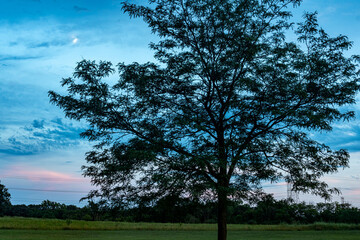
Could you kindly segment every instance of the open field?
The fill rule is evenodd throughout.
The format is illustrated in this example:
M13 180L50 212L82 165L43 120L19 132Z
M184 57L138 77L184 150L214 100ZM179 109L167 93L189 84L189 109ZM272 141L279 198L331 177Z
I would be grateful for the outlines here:
M97 239L108 240L179 240L185 240L189 239L196 240L216 240L216 231L151 231L142 230L105 231L83 231L75 230L71 231L61 230L0 230L0 239L3 240L83 240L93 240ZM230 231L228 235L228 240L356 240L360 239L360 231L357 230L353 231L266 231Z
M164 231L217 231L217 224L193 224L171 223L133 223L121 222L99 221L90 221L68 220L46 219L27 218L17 217L4 217L0 219L0 229L11 229L34 230L111 230L115 231L120 230L141 230ZM356 224L344 224L322 223L314 223L316 224L302 225L290 225L286 224L274 225L257 225L235 224L228 224L228 231L301 231L318 230L360 230L360 225Z
M200 240L216 240L217 235L216 230L216 224L205 224L137 223L111 222L93 222L69 220L39 219L12 217L0 218L0 240L61 240L65 239L70 240L93 240L97 239L112 240L163 240L167 239L178 240L185 240L189 239ZM319 223L308 225L229 225L228 240L289 240L356 240L360 239L360 226L347 224L332 224Z

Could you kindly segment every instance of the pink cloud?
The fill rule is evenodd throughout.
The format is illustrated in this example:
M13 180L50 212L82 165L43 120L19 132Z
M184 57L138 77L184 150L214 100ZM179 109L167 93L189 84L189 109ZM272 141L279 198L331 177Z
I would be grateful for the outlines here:
M344 182L339 179L332 178L331 176L329 177L324 177L320 180L324 181L329 184L336 184Z
M38 182L49 181L61 183L70 182L84 182L82 183L88 182L90 182L86 179L63 173L39 168L29 167L25 165L20 166L18 165L13 165L8 168L3 170L1 176L1 177L5 178L20 179L28 180L34 182Z
M350 190L346 192L346 195L351 196L359 196L360 198L360 188L357 188Z

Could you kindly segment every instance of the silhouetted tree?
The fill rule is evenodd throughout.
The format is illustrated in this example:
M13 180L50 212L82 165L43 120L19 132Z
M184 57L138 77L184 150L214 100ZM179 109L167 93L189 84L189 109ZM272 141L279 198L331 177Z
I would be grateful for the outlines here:
M88 200L88 204L84 207L88 210L91 217L93 221L96 221L103 220L102 218L106 213L109 209L106 203L106 201L102 200L95 202L97 201L92 200Z
M68 91L68 95L63 96L53 91L49 92L51 102L61 107L68 118L88 121L90 127L81 135L98 144L86 155L88 165L83 167L84 173L100 188L89 195L130 202L137 198L155 199L161 196L175 194L204 199L216 199L218 211L218 240L226 239L227 199L245 198L260 191L262 180L275 182L281 179L292 182L295 190L314 193L327 198L338 189L329 189L328 185L318 179L325 174L335 172L341 167L348 167L349 154L346 150L333 151L327 146L310 138L308 132L313 131L330 131L332 122L351 119L355 114L350 111L339 112L338 107L354 103L358 88L359 75L355 57L348 58L342 53L352 46L346 36L330 37L318 25L315 13L305 13L305 21L295 29L299 42L288 42L284 33L294 25L288 20L291 14L286 8L290 5L298 6L302 0L149 0L149 5L143 6L123 2L123 10L132 17L141 17L161 39L158 43L150 43L158 63L117 64L120 80L114 85L110 85L103 80L115 72L110 62L95 62L84 60L78 63L72 78L63 79L62 84Z
M11 205L10 199L11 197L10 193L9 193L7 188L2 184L1 185L1 180L0 183L0 216L4 216L4 215Z

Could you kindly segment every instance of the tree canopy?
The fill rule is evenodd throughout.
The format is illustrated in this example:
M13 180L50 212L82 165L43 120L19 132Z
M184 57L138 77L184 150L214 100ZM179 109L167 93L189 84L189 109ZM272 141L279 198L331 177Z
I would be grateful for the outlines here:
M0 182L0 216L3 216L8 207L12 205L11 204L10 200L11 196L6 187Z
M354 115L353 111L339 110L342 106L355 103L355 96L359 88L359 71L356 57L346 57L343 53L353 45L346 36L331 37L319 27L315 13L305 13L303 23L295 25L290 21L291 14L289 7L298 6L302 0L149 0L149 4L145 6L125 2L122 9L132 17L141 17L160 38L159 42L149 44L155 53L156 62L124 64L119 62L116 69L120 76L117 84L111 85L106 82L106 77L116 72L111 63L85 60L79 62L72 77L63 79L62 86L67 87L68 95L62 95L50 90L49 95L52 102L63 109L67 117L78 120L86 120L90 127L81 135L96 143L94 150L86 155L88 165L83 167L84 173L100 189L89 194L123 202L130 202L139 198L155 199L159 196L174 194L196 198L217 200L218 205L219 239L226 239L226 205L228 197L244 199L261 191L261 182L266 181L275 182L285 180L292 183L294 190L316 194L326 198L339 190L329 188L327 184L319 179L325 174L336 172L342 167L348 167L349 155L346 150L335 150L311 138L309 133L315 131L330 131L332 122L352 119ZM298 37L297 42L288 41L285 34L292 30Z

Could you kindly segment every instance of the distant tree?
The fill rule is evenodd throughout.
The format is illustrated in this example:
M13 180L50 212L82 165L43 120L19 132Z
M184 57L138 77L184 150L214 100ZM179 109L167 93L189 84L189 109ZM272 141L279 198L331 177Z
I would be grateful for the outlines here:
M1 185L1 180L0 183L0 216L4 216L5 213L11 205L10 199L11 197L10 193L9 193L7 188L2 184Z
M59 209L66 208L66 205L64 204L58 203L53 201L47 200L43 200L39 207L40 207L40 209L44 211L49 210L55 210Z
M109 211L109 209L107 205L105 200L101 200L97 202L93 200L88 200L88 204L83 208L86 208L88 210L89 214L91 217L92 221L96 221L103 220L103 218L102 218L105 214L105 213Z
M351 43L346 36L330 37L318 25L315 13L305 13L305 21L297 26L295 33L298 37L298 42L288 42L285 32L292 31L291 14L286 7L300 4L301 0L149 0L149 5L143 6L123 2L123 10L132 17L141 17L161 39L158 43L151 43L157 63L118 64L120 79L115 85L110 85L103 80L115 71L110 62L96 62L84 60L78 63L73 76L62 80L62 85L67 88L68 96L49 91L50 101L63 109L68 118L88 121L90 128L81 134L98 145L86 156L88 165L83 167L84 175L91 177L93 184L99 186L99 190L91 192L89 197L98 196L114 200L131 202L137 198L157 199L161 196L176 194L203 199L216 199L218 208L218 240L226 239L226 226L228 198L242 199L261 191L261 181L278 181L282 179L293 183L294 190L316 194L328 198L339 190L330 188L320 178L323 174L337 172L339 168L348 166L349 155L346 150L333 151L329 147L310 138L309 131L330 131L334 121L351 119L355 114L351 111L340 111L338 107L354 103L359 84L357 57L345 57L343 52L351 47Z

